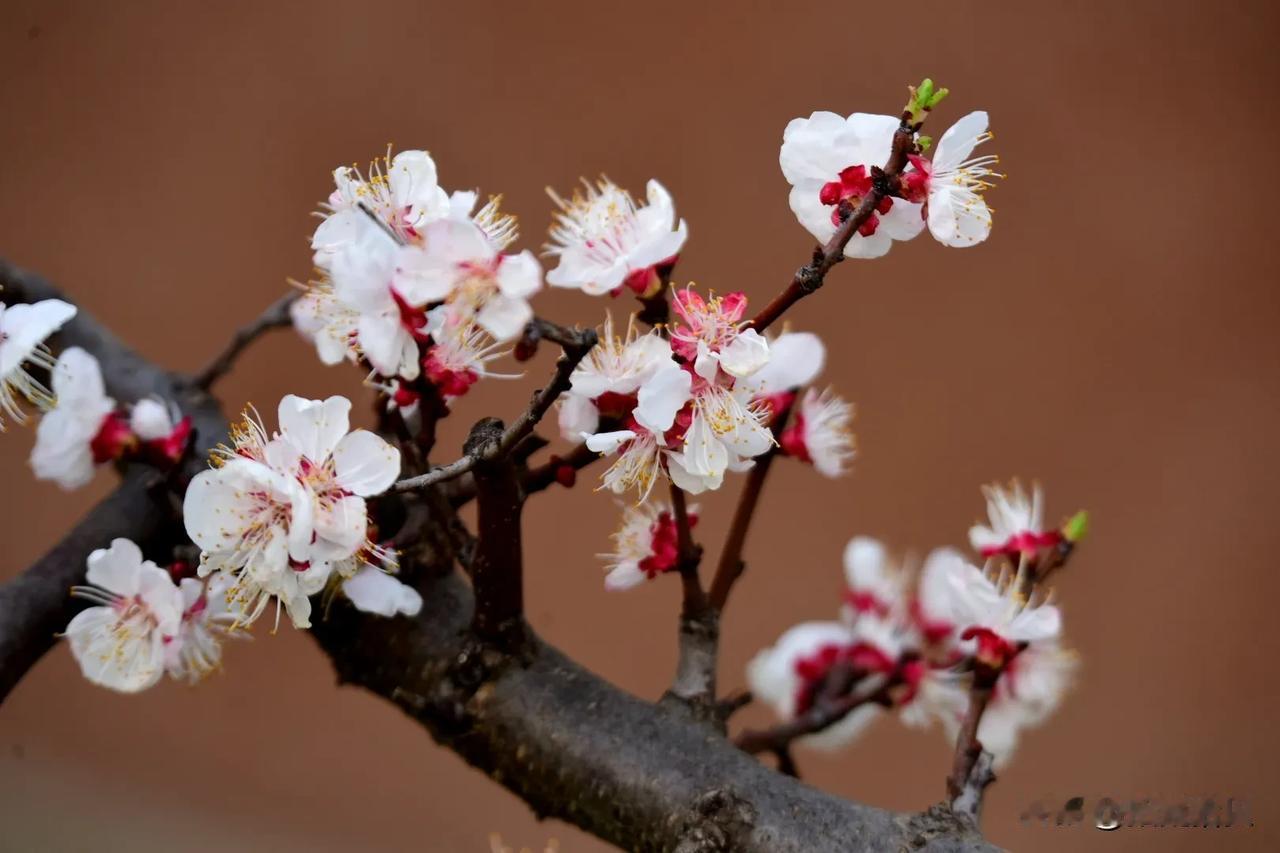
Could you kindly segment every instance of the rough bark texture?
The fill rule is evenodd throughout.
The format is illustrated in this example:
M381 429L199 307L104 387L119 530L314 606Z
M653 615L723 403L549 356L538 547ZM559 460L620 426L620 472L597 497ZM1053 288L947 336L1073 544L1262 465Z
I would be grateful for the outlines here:
M734 747L709 724L696 721L677 704L655 704L630 696L569 660L556 649L534 638L520 660L476 646L467 633L472 602L468 586L452 573L423 583L424 609L413 621L367 618L343 604L312 632L332 660L342 682L355 683L393 702L430 731L434 738L525 800L539 816L563 819L626 849L648 851L820 851L993 850L975 831L943 809L916 816L901 815L831 797L770 769Z
M900 815L832 797L772 770L735 748L712 723L697 720L681 702L653 703L634 698L587 671L532 634L509 652L482 641L472 630L472 590L455 569L455 560L467 562L447 490L438 488L406 505L414 526L395 535L404 552L404 579L420 589L426 605L416 618L385 619L361 614L340 600L312 632L344 682L357 684L392 702L426 727L434 738L525 800L538 815L564 819L625 849L687 853L719 851L992 851L970 822L938 806L920 815ZM182 539L170 492L153 472L129 470L122 484L42 559L0 589L0 701L49 647L74 610L66 588L82 579L87 553L124 535L150 551ZM214 401L189 382L144 361L83 312L64 329L58 344L84 346L100 359L110 394L125 403L154 393L177 402L196 422L198 452L180 479L202 466L206 448L222 440L227 427ZM61 296L47 282L0 262L0 275L8 302Z

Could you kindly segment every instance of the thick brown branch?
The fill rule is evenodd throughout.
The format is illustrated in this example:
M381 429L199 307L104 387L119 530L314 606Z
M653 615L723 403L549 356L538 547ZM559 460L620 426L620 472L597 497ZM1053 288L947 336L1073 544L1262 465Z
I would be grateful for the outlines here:
M516 463L506 454L492 452L504 435L501 423L487 418L474 426L465 448L469 456L478 460L474 471L477 489L478 539L471 570L476 602L472 627L476 636L485 641L511 647L521 642L525 634L523 618L523 556L521 536L521 514L523 502Z
M78 609L68 595L69 586L82 582L88 555L117 537L133 538L147 552L171 546L175 538L168 507L154 496L161 475L142 466L130 469L118 489L91 511L63 540L23 573L0 587L0 702L33 664L52 646L56 635ZM208 449L225 439L226 424L213 398L141 358L83 309L59 331L56 342L60 347L80 346L98 357L108 394L126 403L154 395L176 403L193 418L196 446L177 475L183 479L203 468ZM9 304L67 297L42 277L0 259L0 282L4 300Z
M533 636L521 662L499 656L486 659L467 646L466 631L473 606L468 588L455 576L436 577L421 588L425 604L417 618L382 619L363 615L340 603L312 633L332 659L341 682L357 684L395 703L444 745L526 801L538 816L566 820L624 849L639 851L734 851L740 853L844 853L875 850L992 851L972 827L944 811L915 816L899 815L835 798L772 771L692 719L683 708L655 705L630 696L591 674Z
M816 249L812 261L798 270L790 284L750 321L750 326L762 333L798 301L821 287L827 273L834 265L842 260L845 247L885 198L894 194L898 176L906 166L915 146L914 137L920 126L907 124L909 118L904 113L903 122L893 137L892 152L883 169L872 167L872 188L859 204L841 223L825 246Z
M227 346L202 369L192 376L191 382L196 388L209 389L219 379L230 371L244 350L267 331L291 325L290 307L299 295L299 291L291 291L266 308L256 319L236 330Z

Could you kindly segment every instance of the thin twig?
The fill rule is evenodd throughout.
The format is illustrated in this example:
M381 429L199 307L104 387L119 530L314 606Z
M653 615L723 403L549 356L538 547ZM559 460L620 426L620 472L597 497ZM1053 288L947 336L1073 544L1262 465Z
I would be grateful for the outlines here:
M894 676L869 689L858 691L852 689L859 681L855 672L852 678L846 678L848 685L842 690L821 689L809 708L791 720L766 729L744 731L735 738L735 745L749 753L772 752L781 758L797 739L820 732L841 721L856 709L870 704L891 705L891 691L899 682Z
M996 676L980 668L975 674L975 680L970 692L969 705L959 731L957 738L952 772L947 781L947 790L953 811L964 814L976 820L981 807L982 797L985 788L994 780L989 753L985 753L977 735L982 717L992 697Z
M749 472L733 517L710 588L710 605L718 611L722 611L733 586L744 570L743 551L747 535L767 477L775 458L781 449L776 443L765 454L758 458ZM775 443L784 430L795 401L776 414L772 428Z
M568 390L572 372L598 341L595 330L569 329L539 319L545 337L562 345L563 353L557 362L555 374L547 385L534 394L528 408L505 430L497 441L483 446L484 459L468 454L449 464L437 467L423 474L401 480L392 487L396 493L415 490L453 479L473 470L479 462L508 457L534 428L558 397Z
M891 155L883 169L872 167L872 188L856 208L841 223L825 246L816 249L811 263L799 269L789 285L750 321L749 325L761 333L798 301L821 287L828 271L843 258L844 249L859 229L875 211L884 198L897 195L898 177L908 162L908 155L915 151L915 134L920 128L920 123L909 124L909 113L904 113L899 129L894 133Z
M684 491L673 483L671 487L671 500L677 532L677 568L682 578L683 598L683 615L687 617L695 617L707 609L708 602L699 578L698 571L703 550L693 539Z
M191 383L198 388L207 390L223 376L230 371L245 349L267 331L291 325L290 307L300 294L296 289L284 295L269 306L254 320L238 329L224 349L202 369L192 376Z

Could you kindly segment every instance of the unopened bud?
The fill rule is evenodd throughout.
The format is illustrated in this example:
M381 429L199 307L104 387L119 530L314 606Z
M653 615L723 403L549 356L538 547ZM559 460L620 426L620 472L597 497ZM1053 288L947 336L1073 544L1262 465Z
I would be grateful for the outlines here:
M1088 511L1081 510L1069 519L1064 525L1061 531L1064 539L1073 544L1077 544L1085 538L1088 532L1089 524Z

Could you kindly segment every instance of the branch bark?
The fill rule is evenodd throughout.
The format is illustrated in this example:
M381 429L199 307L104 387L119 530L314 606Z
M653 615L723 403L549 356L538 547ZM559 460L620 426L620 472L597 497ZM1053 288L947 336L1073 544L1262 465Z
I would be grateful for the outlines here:
M765 767L677 706L654 705L627 694L588 672L533 635L521 660L489 651L479 654L466 643L473 599L458 576L425 572L434 578L421 587L425 608L414 620L368 618L342 603L312 633L333 662L340 682L356 684L392 702L427 729L435 739L526 801L538 816L566 820L626 850L763 853L848 853L852 851L994 851L971 826L939 808L922 815L896 814L832 797Z
M402 577L417 586L426 602L418 617L386 619L359 613L340 599L311 633L334 664L340 682L356 684L394 703L426 728L436 740L524 799L539 816L561 818L625 849L687 853L789 851L992 851L970 823L937 806L921 815L901 815L835 798L770 770L741 751L677 703L649 703L624 693L576 664L529 632L518 654L474 641L472 592L454 571L453 516L443 498L419 516L417 535L405 554ZM123 484L45 557L0 590L0 699L52 644L54 634L70 616L67 587L81 578L87 553L122 535L148 546L182 534L164 502L153 499L151 472L128 471ZM99 358L113 394L126 401L158 392L179 402L199 426L202 450L222 439L226 424L206 394L141 359L83 312L64 330L63 343L85 346ZM23 291L30 300L60 295L40 279ZM495 571L511 573L496 550L489 552ZM0 264L0 276L13 281L13 268ZM188 461L189 468L203 467L203 455Z

